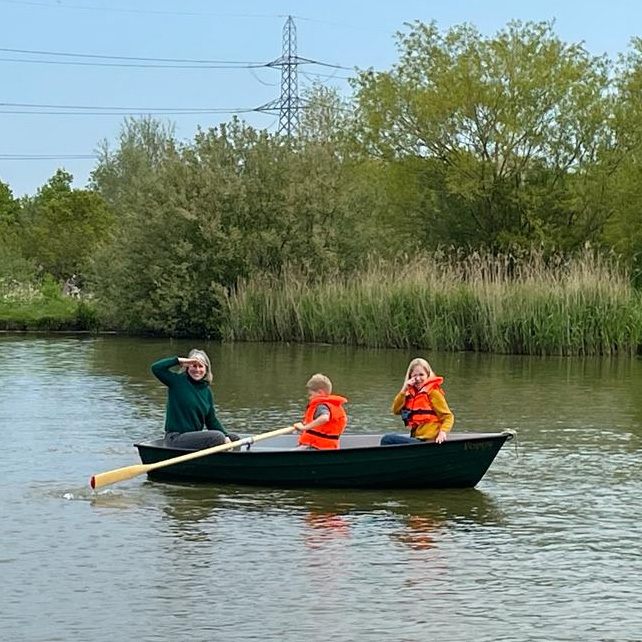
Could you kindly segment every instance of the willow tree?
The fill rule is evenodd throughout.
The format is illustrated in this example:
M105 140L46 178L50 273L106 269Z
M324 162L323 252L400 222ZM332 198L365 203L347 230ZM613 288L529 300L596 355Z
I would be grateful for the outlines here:
M642 212L642 125L642 39L634 38L629 51L621 56L616 77L617 87L617 99L614 122L618 143L622 149L622 161L616 174L616 185L613 191L613 201L614 213L605 230L605 240L620 253L634 262L638 275L638 280L642 283Z
M468 25L458 26L441 33L434 24L414 23L398 37L399 60L389 72L362 71L355 82L359 124L357 135L366 152L387 161L390 185L400 227L428 245L446 242L500 246L517 242L544 240L571 245L598 235L612 211L605 189L619 160L611 131L610 64L606 58L590 55L581 44L565 44L554 33L551 24L512 22L490 38Z
M176 143L174 124L147 116L139 118L128 117L124 120L115 146L104 140L98 144L98 162L90 177L90 186L101 194L105 201L119 218L125 218L138 210L155 189L159 171L166 161L174 155Z

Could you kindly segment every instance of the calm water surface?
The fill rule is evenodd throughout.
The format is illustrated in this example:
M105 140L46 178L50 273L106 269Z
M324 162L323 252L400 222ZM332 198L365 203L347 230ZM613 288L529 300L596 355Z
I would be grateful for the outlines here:
M91 474L138 461L132 442L161 431L165 389L150 376L149 363L162 356L186 353L191 343L140 339L0 337L0 425L4 439L0 464L0 639L14 642L225 641L263 640L344 641L642 641L641 485L642 363L638 360L532 358L428 354L436 370L446 376L446 393L461 431L518 429L520 447L506 446L476 490L392 492L281 490L160 484L139 478L93 494L86 485ZM216 369L215 392L222 422L238 432L263 432L297 420L305 402L304 382L316 370L331 375L337 392L349 397L352 432L386 432L399 427L387 410L412 354L401 351L368 351L325 346L206 345Z

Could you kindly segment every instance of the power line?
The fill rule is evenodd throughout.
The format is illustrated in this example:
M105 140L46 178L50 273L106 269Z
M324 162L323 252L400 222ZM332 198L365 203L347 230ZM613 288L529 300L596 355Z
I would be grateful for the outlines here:
M41 50L6 48L0 47L0 51L4 52L37 55L86 58L128 61L160 62L173 63L200 64L250 65L257 65L261 66L265 64L259 61L234 61L203 59L164 58L98 54L92 54L72 52L61 52Z
M222 108L206 107L202 108L190 107L147 107L135 106L135 107L83 105L69 105L13 102L0 102L0 108L5 107L14 107L44 109L77 110L112 110L117 112L124 111L139 111L147 113L157 111L180 113L186 111L192 113L210 113L219 111L222 113L228 113L239 110L244 112L246 108Z
M245 68L252 70L256 68L281 68L281 97L257 108L193 108L97 106L93 105L68 105L14 102L0 102L0 114L36 115L99 116L138 116L227 114L262 113L277 113L279 122L278 133L291 137L298 126L299 110L306 106L306 101L298 97L298 66L303 65L316 65L333 69L333 73L314 75L335 78L348 79L348 77L336 75L338 70L351 70L351 68L336 64L328 63L297 56L296 27L292 16L288 16L283 31L283 50L280 58L266 63L201 59L160 58L102 54L90 54L74 52L62 52L26 49L0 48L0 52L28 55L78 58L82 60L41 60L0 58L0 61L97 66L183 68L197 68L201 69L224 68L232 69ZM43 154L0 154L0 161L70 160L86 160L98 158L95 154L69 154L65 155ZM40 4L28 2L12 2L16 4ZM95 62L98 60L118 61L114 62Z
M297 64L311 64L335 69L339 69L351 71L355 68L332 63L327 63L319 61L312 59L296 56L296 60ZM280 66L279 61L283 59L281 58L266 64L269 66ZM293 26L294 24L293 20L292 22Z
M252 69L249 70L252 76L261 84L265 86L276 86L280 83L277 82L273 83L265 81L258 76L256 72Z
M298 66L305 64L314 64L334 69L336 71L350 68L340 65L322 62L298 56L297 51L296 28L293 16L288 16L283 31L282 55L277 59L267 64L269 67L281 67L281 96L261 106L256 110L267 113L279 113L279 122L278 133L291 138L298 127L299 111L305 107L305 102L300 99L298 91Z
M81 105L69 105L38 103L14 102L0 102L0 114L45 115L68 115L79 116L83 115L128 116L165 115L196 115L219 114L239 114L255 112L256 108L248 107L226 107L222 108L212 107L151 107L129 106Z
M241 114L257 112L262 110L256 108L242 108L238 109L222 109L205 111L201 110L197 111L60 111L38 110L4 110L0 109L0 114L23 115L47 115L70 116L116 116L120 117L127 116L153 116L172 115L176 116L218 114Z
M302 71L301 74L311 82L318 82L315 78L324 78L328 80L349 80L353 78L353 76L349 76L337 75L337 73L328 74L313 72L308 73Z
M217 61L206 62L195 64L189 63L157 62L133 62L137 60L165 60L160 59L73 53L63 52L39 52L23 50L0 48L1 51L23 52L28 55L43 55L115 60L120 60L124 62L102 62L78 60L55 60L1 57L0 61L5 62L75 66L104 67L114 67L182 69L247 69L268 68L279 66L278 61L267 62ZM299 58L297 64L307 64L336 69L352 71L354 68L332 63L327 63L313 59Z
M0 62L8 62L34 64L42 64L72 66L103 67L136 68L186 69L201 69L205 70L218 69L248 69L269 67L267 64L223 65L212 64L206 65L170 64L137 63L101 62L88 62L73 60L38 60L1 57Z
M237 61L223 61L165 58L154 58L104 54L89 54L74 52L60 52L39 50L0 48L1 51L33 55L59 56L85 58L91 58L93 62L73 61L25 60L24 62L51 64L77 64L95 66L168 66L142 64L94 62L94 59L128 61L155 61L164 63L197 63L199 68L209 68L209 63L220 63L253 69L254 67L281 68L281 97L258 107L251 108L235 107L228 108L158 107L134 107L83 105L70 105L12 102L0 102L0 114L27 115L107 116L188 115L225 114L240 114L256 112L279 114L279 133L291 137L297 127L299 110L305 106L298 94L298 66L306 64L316 65L330 68L334 70L332 74L316 74L334 79L338 70L350 68L341 65L323 62L298 56L296 42L296 27L293 17L289 16L283 29L283 49L281 57L267 63L248 63ZM172 68L180 65L170 64Z
M298 67L300 63L297 55L296 26L292 16L288 16L283 31L282 56L271 62L269 66L281 68L281 96L261 106L257 110L267 113L279 113L279 118L278 134L285 134L289 139L297 129L299 120L298 115L302 106L298 93Z

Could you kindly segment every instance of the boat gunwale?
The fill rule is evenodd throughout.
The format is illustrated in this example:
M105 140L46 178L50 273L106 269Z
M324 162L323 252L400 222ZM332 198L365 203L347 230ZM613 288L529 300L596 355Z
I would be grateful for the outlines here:
M334 449L321 449L271 448L263 448L259 446L255 450L241 446L242 450L230 450L212 454L205 457L227 454L248 456L253 455L293 454L297 453L309 456L312 453L331 453L361 451L370 451L382 448L405 448L433 446L433 447L465 441L480 441L490 439L494 442L503 437L502 444L514 438L515 434L511 430L502 432L482 433L458 433L440 444L433 441L426 441L422 443L404 443L400 444L357 446ZM180 448L147 442L138 442L133 445L140 451L141 447L151 450L178 453L177 455L195 452L199 450ZM365 434L361 435L350 435L350 437L379 437L384 436L377 434ZM162 438L154 441L160 442Z

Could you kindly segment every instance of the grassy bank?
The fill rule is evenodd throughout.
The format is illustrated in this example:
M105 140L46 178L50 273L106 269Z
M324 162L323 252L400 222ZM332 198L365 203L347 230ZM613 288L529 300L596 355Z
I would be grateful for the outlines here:
M96 311L90 302L60 295L59 284L45 280L45 284L21 283L0 281L0 330L11 331L47 331L70 330L96 330L99 324Z
M495 257L477 254L464 258L430 257L393 265L372 262L358 274L347 279L339 275L312 283L294 274L287 274L283 279L255 278L241 283L228 300L229 310L222 334L227 340L248 341L285 341L342 343L378 347L418 347L430 350L469 350L486 352L546 355L635 354L642 345L642 295L631 286L628 275L613 261L588 251L573 259L554 258L546 260L536 252L517 258L511 256Z
M535 251L521 257L474 254L466 257L434 256L392 264L372 261L352 276L338 275L312 281L293 271L281 277L256 277L241 282L228 298L223 312L222 337L231 341L272 341L321 342L378 347L414 347L430 350L469 350L483 352L544 355L636 354L642 350L642 293L631 286L628 274L613 260L588 251L574 258L555 257L546 259ZM92 299L79 300L60 295L60 284L46 279L41 284L0 281L0 330L98 330L102 324Z

